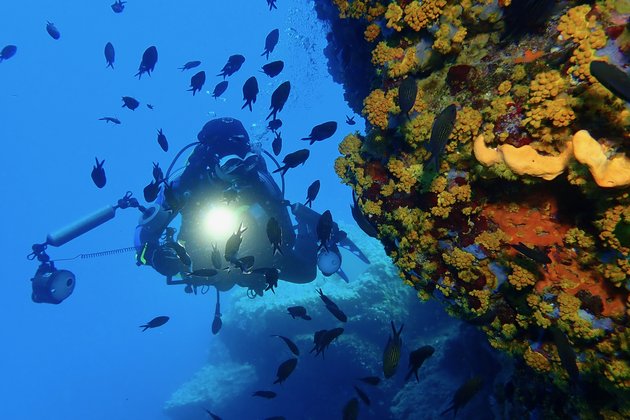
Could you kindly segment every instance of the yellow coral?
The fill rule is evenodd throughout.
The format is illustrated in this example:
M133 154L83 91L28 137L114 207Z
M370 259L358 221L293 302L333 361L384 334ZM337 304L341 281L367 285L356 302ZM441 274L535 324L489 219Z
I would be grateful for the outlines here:
M499 95L503 95L507 93L511 90L512 86L512 83L508 80L504 80L498 87L498 91Z
M536 283L536 278L534 274L519 265L514 263L509 263L512 270L511 274L508 275L508 282L518 290L521 290L527 287L532 286Z
M380 27L377 23L373 23L369 25L368 25L365 31L364 32L364 37L366 41L371 42L375 40L380 34L381 32Z
M386 26L395 30L399 32L402 30L402 26L399 23L403 16L403 9L397 4L395 2L391 2L388 6L385 15L387 22Z
M405 49L396 47L395 48L389 47L383 40L377 44L375 48L372 52L372 63L375 65L382 66L391 61L398 60L402 59L405 54Z
M407 193L410 193L412 188L415 186L422 173L422 164L413 164L407 165L402 161L393 157L388 161L387 168L398 181L396 184L396 188L400 191Z
M388 76L392 78L396 78L401 77L411 72L413 68L417 66L419 62L417 57L416 52L414 47L410 47L405 50L402 60L389 62L389 67L387 72Z
M630 366L627 360L614 360L611 362L605 364L606 368L605 372L606 377L618 387L626 390L630 389Z
M500 250L503 243L507 241L507 237L502 230L497 230L493 232L485 231L478 235L475 239L475 243L483 246L487 250L492 252L496 252Z
M404 9L404 20L414 31L420 31L438 18L442 10L446 4L446 0L425 0L421 2L417 1L410 2Z
M542 354L538 352L532 350L528 347L523 356L525 361L530 367L536 371L542 373L551 371L551 365L548 359Z
M364 101L364 106L363 113L371 124L382 129L386 129L388 126L389 113L398 109L394 102L394 98L397 91L395 90L391 90L386 93L383 90L375 89L368 95Z
M375 202L370 200L365 200L361 206L363 211L367 216L371 215L380 216L382 213L382 202L383 201L379 200Z
M454 125L452 136L455 139L460 142L470 142L479 132L483 118L481 112L469 106L464 106L462 110L457 112L456 121Z
M353 134L349 134L342 140L338 146L338 150L342 155L349 156L358 153L361 147L362 143L359 137Z
M445 263L454 267L458 270L466 270L471 268L474 264L477 258L472 254L459 248L455 248L451 251L442 253L442 257Z

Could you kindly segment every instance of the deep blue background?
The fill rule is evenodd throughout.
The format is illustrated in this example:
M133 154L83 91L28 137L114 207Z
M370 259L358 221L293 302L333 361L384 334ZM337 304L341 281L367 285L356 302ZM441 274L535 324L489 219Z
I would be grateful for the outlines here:
M151 176L151 161L159 161L165 168L179 148L193 140L205 121L218 115L241 118L253 141L260 140L269 150L272 135L264 130L271 92L286 79L293 83L289 101L281 113L284 154L307 146L297 139L308 135L312 126L334 118L340 127L333 139L312 146L308 165L288 172L287 199L303 201L307 185L319 178L323 186L314 206L319 212L330 208L335 218L349 221L350 190L340 184L332 169L338 141L349 131L344 115L351 112L343 101L342 89L329 78L322 50L325 45L325 29L315 18L312 0L278 0L278 10L269 11L265 0L203 1L130 0L122 14L113 14L108 1L3 1L0 45L17 44L17 56L0 64L0 135L2 139L0 191L4 198L5 221L2 259L5 268L0 353L0 418L15 419L112 419L164 418L161 407L170 394L208 359L207 348L213 337L209 331L214 305L213 297L190 297L177 288L166 287L161 277L150 269L135 267L132 254L58 264L75 272L78 283L74 295L58 307L30 302L30 279L38 264L25 260L33 243L44 241L46 233L117 199L130 189L139 197ZM116 219L59 249L49 249L53 259L132 245L138 212L119 211ZM265 35L274 28L280 28L280 43L268 60L285 59L285 71L273 80L260 72ZM220 78L215 76L230 55L239 53L247 57L242 69L229 79L230 87L219 101L209 95ZM242 84L250 75L257 75L261 91L253 113L242 109ZM160 57L152 77L134 78L144 49L155 44ZM95 156L106 160L107 186L99 191L89 178ZM137 326L162 313L171 316L171 321L160 329L141 334ZM193 97L187 90L191 75L202 68L208 76L204 90ZM116 48L115 71L105 67L103 48L109 40ZM172 149L163 153L156 142L156 129L163 128ZM134 112L122 107L121 95L137 97L142 106ZM62 38L55 42L45 31L46 20L56 23ZM191 60L202 60L201 68L183 73L176 68ZM98 120L102 116L116 116L123 122L119 127ZM145 108L146 102L155 105L154 112ZM229 310L229 301L223 301L224 311Z

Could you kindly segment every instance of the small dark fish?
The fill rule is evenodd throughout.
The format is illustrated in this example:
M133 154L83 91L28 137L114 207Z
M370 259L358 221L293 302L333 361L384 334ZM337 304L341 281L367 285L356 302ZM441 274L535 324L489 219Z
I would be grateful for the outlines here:
M124 4L127 2L119 0L117 1L111 5L111 7L114 13L122 13L125 7Z
M352 126L356 124L355 120L353 119L355 118L354 116L350 117L346 116L346 122L347 124Z
M405 378L405 382L410 378L412 374L416 374L415 375L417 382L419 382L418 371L422 365L424 361L428 358L433 354L435 349L431 346L423 346L413 351L409 355L409 372Z
M337 306L329 297L324 294L323 293L322 289L320 288L321 289L317 289L318 295L319 293L320 298L324 303L327 306Z
M228 86L228 81L224 80L224 81L219 82L215 87L212 95L215 99L220 96L227 90Z
M244 84L242 89L243 93L243 99L245 102L241 109L246 108L244 107L249 106L250 111L252 111L252 103L256 103L256 98L259 91L258 84L256 79L253 75L252 77L248 78Z
M59 31L53 23L47 21L46 30L51 37L56 40L60 39L60 33Z
M227 62L221 70L221 72L217 76L229 77L240 69L245 60L244 56L237 54L238 55L233 55L229 57Z
M310 135L302 140L309 140L311 145L317 141L321 141L331 137L336 132L337 126L337 122L333 121L329 121L324 123L323 123L316 126L312 129Z
M106 60L107 64L106 68L110 66L113 70L114 68L115 56L115 50L113 45L111 42L107 42L107 43L104 49L104 53Z
M170 318L167 316L158 316L153 319L147 323L139 327L144 329L141 331L145 331L150 328L156 328L161 326L168 322Z
M408 117L411 110L414 106L418 90L417 86L416 79L410 76L404 79L401 83L399 87L398 103L402 113Z
M261 390L263 391L257 391L252 394L252 396L263 397L261 398L271 399L275 398L277 395L275 392L271 391Z
M219 332L222 326L222 321L221 317L222 315L220 311L220 294L218 289L216 289L216 299L215 312L213 322L211 328L212 334L215 335ZM215 273L216 275L216 270Z
M278 129L281 128L283 123L282 122L280 119L274 119L269 122L267 128L272 131L277 132Z
M213 413L207 409L204 409L209 416L214 420L221 420L223 419L219 416Z
M192 271L187 273L188 275L196 277L210 277L214 276L218 274L218 271L214 269L210 268L204 268L195 270Z
M164 178L162 170L159 165L159 163L153 162L153 166L152 173L154 180L158 182L161 182Z
M367 377L359 378L358 380L373 386L377 386L379 385L381 380L379 379L381 378L373 376L369 376Z
M96 162L91 173L91 177L95 185L99 188L103 188L106 184L106 177L103 165L104 165L105 159L99 163L98 158L95 158Z
M154 109L154 106L150 104L146 104L146 107L152 110Z
M143 192L145 201L149 203L155 201L159 193L160 187L160 182L153 180L144 188Z
M160 146L164 152L168 152L168 142L166 137L162 129L159 129L158 132L157 141Z
M294 355L299 356L299 350L295 343L293 342L288 338L283 336L277 335L272 335L272 337L276 337L280 338L286 343L290 350Z
M189 267L192 265L192 260L183 246L177 242L169 242L168 245L169 246L175 251L177 255L179 260L181 261L184 266Z
M483 378L479 376L476 376L467 381L457 389L451 402L451 406L440 414L443 415L451 410L454 410L454 416L456 416L458 410L466 405L479 391L483 386Z
M206 76L205 71L200 71L191 77L190 85L190 89L186 90L188 91L192 91L193 96L195 96L195 93L201 90L205 82L206 78Z
M596 78L599 82L616 96L627 102L630 102L630 75L624 71L613 65L603 61L591 61L590 66L590 72L592 76Z
M328 248L328 242L331 238L333 226L333 219L330 211L326 210L320 217L317 223L316 227L317 237L320 242L317 250L324 248L327 252Z
M232 260L232 262L236 267L240 269L242 273L247 274L251 273L254 265L255 260L255 256L247 256L234 260Z
M242 227L242 222L237 231L231 235L226 242L224 257L226 261L230 262L236 258L236 254L238 253L240 246L242 242L242 234L248 229Z
M16 54L18 48L14 45L6 45L0 52L0 62L1 62L8 59L12 57Z
M279 271L275 268L266 268L263 272L265 277L265 281L267 285L267 286L264 291L272 291L275 295L274 287L277 288L278 286L279 275Z
M365 392L356 386L353 385L354 388L357 393L357 394L364 403L365 404L369 406L370 404L370 400Z
M275 155L277 156L281 153L282 147L282 139L281 134L280 132L276 132L274 138L272 142L272 149Z
M139 101L132 97L127 96L123 96L122 98L123 102L123 106L121 107L126 107L131 110L133 111L138 108L139 104Z
M277 113L282 110L287 100L290 93L291 86L289 81L284 82L276 88L272 94L270 107L271 111L267 118L273 117L273 119L277 119Z
M317 331L314 335L314 348L310 352L316 351L315 358L321 353L323 358L325 357L325 351L333 341L339 337L345 330L342 328L335 328L331 330L323 330Z
M276 61L274 61L269 63L262 66L262 70L261 71L271 78L275 77L281 73L284 67L284 62L280 60Z
M537 248L530 248L521 242L516 245L511 245L515 250L532 260L538 263L543 265L550 264L552 261L548 256L546 251L542 251Z
M326 308L340 321L346 323L347 321L347 317L345 313L337 306L328 306L327 304Z
M308 315L307 314L307 309L302 306L295 306L291 307L288 307L287 310L289 315L294 319L297 317L301 318L305 320L311 320L312 318Z
M211 257L214 268L218 270L222 269L222 257L220 252L216 243L213 246Z
M147 73L150 77L152 70L153 72L158 59L158 54L156 46L151 46L144 51L138 71L135 76L141 78L142 74Z
M265 49L261 56L265 56L267 60L269 58L269 54L273 51L278 42L279 38L279 29L273 29L267 36L265 42Z
M378 231L365 215L362 212L357 202L356 195L353 190L353 205L351 205L351 213L355 221L364 233L371 237L376 238L378 237Z
M398 331L397 331L392 320L391 323L391 327L394 334L389 336L383 355L383 370L385 379L392 377L396 371L400 358L402 344L401 333L404 327L403 323Z
M183 71L192 69L198 67L201 63L201 61L190 61L186 63L183 66L178 68L179 69Z
M293 372L297 365L298 359L296 358L292 358L287 360L280 365L277 370L277 378L274 382L274 384L278 383L282 384L290 375Z
M277 169L272 172L274 173L281 172L281 175L283 175L291 168L296 168L299 164L304 164L311 152L307 149L301 149L295 152L287 154L283 160L284 166Z
M122 123L121 122L119 119L112 117L104 117L98 119L107 122L105 123L111 122L114 124L118 125Z
M315 199L317 196L320 189L320 181L316 180L308 187L307 191L307 195L306 199L305 206L307 205L312 208L312 203Z
M351 398L346 404L343 409L342 416L342 420L355 420L358 418L359 410L359 403L357 398Z
M278 0L267 0L267 4L269 7L270 12L273 9L277 9L276 2ZM267 420L269 420L268 418Z
M427 163L427 167L433 163L436 172L439 170L439 161L447 143L456 119L457 110L455 105L451 104L442 111L440 113L435 119L432 126L431 136L427 148L431 155Z
M574 384L579 381L580 373L576 361L576 355L571 344L568 339L565 333L555 326L548 328L551 333L553 341L556 345L561 364L568 374L570 379Z
M274 255L278 252L282 255L281 245L282 241L282 233L280 225L275 217L271 217L268 221L266 228L267 235L271 245L272 245L272 254Z

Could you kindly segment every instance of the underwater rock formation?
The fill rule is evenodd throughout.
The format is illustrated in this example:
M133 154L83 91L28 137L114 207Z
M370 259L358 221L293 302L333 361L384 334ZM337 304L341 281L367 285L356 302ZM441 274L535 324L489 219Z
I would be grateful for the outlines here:
M592 61L605 61L621 69L628 65L630 48L629 6L623 1L472 0L461 1L445 0L330 0L338 8L338 16L353 27L361 25L365 42L357 49L371 48L372 90L363 97L363 114L369 126L366 135L350 134L340 144L335 169L342 181L354 188L362 211L379 230L379 239L409 285L416 289L423 300L438 296L453 314L476 323L486 334L491 345L512 355L523 366L520 373L536 380L561 403L539 405L542 416L559 417L578 412L585 418L630 415L630 334L628 329L630 276L630 111L626 102L605 87L619 82L594 78L590 71ZM436 115L453 103L458 108L455 122L441 152L431 133ZM408 115L401 113L399 88L408 77L416 80L417 96ZM524 386L516 399L536 408L536 391ZM438 158L437 173L425 164ZM577 378L567 357L577 365Z

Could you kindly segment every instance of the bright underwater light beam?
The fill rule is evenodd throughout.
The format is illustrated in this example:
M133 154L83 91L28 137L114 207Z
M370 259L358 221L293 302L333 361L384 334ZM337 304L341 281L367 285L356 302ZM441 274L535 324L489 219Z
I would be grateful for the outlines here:
M205 233L208 234L213 241L226 241L232 233L238 228L236 215L234 211L224 206L214 206L205 214L204 223Z

